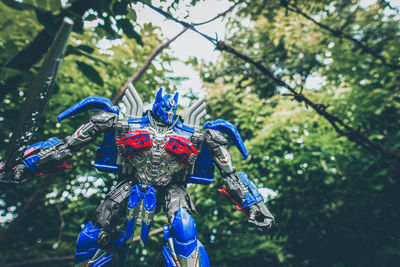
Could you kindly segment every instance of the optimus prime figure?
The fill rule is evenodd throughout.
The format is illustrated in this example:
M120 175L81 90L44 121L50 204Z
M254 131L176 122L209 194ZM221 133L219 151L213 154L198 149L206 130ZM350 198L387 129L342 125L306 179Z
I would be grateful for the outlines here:
M263 230L272 226L274 219L264 203L263 198L255 186L244 173L237 173L227 148L228 144L226 134L246 159L248 155L245 146L235 126L221 119L214 122L207 122L202 129L198 129L200 120L205 114L205 99L200 99L187 110L184 119L176 115L178 95L162 95L162 87L158 92L151 111L143 112L143 103L131 84L122 99L127 109L124 117L119 114L119 108L103 97L88 97L66 110L57 117L59 121L90 109L100 109L105 111L91 117L90 121L83 125L63 141L54 137L30 146L25 152L23 163L16 167L15 174L20 180L30 176L38 176L56 169L71 168L65 161L81 148L95 139L99 134L104 134L104 139L96 154L95 166L98 171L116 173L119 177L119 183L106 197L98 208L95 223L89 222L83 229L78 238L75 253L75 264L85 266L124 266L127 251L133 238L135 226L141 226L140 243L145 244L156 212L163 206L167 214L168 224L164 225L164 237L165 243L162 250L166 266L210 266L207 254L202 244L196 237L196 224L191 214L196 213L195 207L186 189L187 183L208 184L213 181L215 164L224 179L225 188L218 191L233 202L235 207L244 213L248 220L256 229ZM126 231L116 228L126 220Z

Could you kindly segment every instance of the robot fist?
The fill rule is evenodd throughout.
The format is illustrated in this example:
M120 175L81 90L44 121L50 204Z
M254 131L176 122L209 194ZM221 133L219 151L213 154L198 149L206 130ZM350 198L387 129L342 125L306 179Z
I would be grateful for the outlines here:
M17 165L11 170L0 169L0 182L7 183L18 183L22 181L22 179L24 172L26 168L23 164L18 164L20 165Z
M259 202L249 207L249 217L248 221L256 230L263 231L268 229L272 226L274 222L274 218L266 206L263 202Z

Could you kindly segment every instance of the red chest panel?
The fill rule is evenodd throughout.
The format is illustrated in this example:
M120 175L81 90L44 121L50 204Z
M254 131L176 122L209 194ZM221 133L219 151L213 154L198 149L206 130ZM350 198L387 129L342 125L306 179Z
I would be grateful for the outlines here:
M131 158L136 151L148 148L151 148L152 145L149 132L142 130L134 130L136 131L131 131L126 133L122 138L118 140L116 144L119 145L123 145L126 151L124 155L127 158Z
M171 154L175 155L178 159L181 162L185 165L189 165L189 160L190 158L193 154L197 156L198 152L194 147L190 141L185 138L181 136L178 136L175 135L171 136L165 148L165 150Z

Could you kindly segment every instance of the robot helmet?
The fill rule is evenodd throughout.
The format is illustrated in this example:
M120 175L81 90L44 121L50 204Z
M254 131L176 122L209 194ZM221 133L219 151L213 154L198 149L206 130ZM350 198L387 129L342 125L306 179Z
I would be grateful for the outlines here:
M177 91L173 97L171 95L167 94L163 96L162 95L163 90L164 89L160 88L156 96L156 98L152 108L152 112L155 117L166 123L170 125L172 124L176 116L177 104L179 95Z

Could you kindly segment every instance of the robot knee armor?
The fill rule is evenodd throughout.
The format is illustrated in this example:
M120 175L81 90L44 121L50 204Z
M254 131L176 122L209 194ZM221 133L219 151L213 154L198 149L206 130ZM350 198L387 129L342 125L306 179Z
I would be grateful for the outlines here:
M192 266L209 267L210 265L208 256L202 244L197 238L197 232L195 220L193 218L184 208L179 208L175 215L170 227L168 225L164 225L164 236L165 244L163 248L163 254L165 258L165 263L167 267L183 266L194 267ZM171 229L171 236L169 230L169 229Z
M177 254L184 257L188 257L193 251L197 246L197 230L195 221L191 215L184 209L180 208L176 213L173 221L171 226L174 239L174 247Z
M101 229L92 225L92 222L89 222L83 229L80 234L77 241L75 252L75 257L74 262L75 264L79 264L85 262L89 260L93 257L96 252L98 248L97 247L98 236Z

